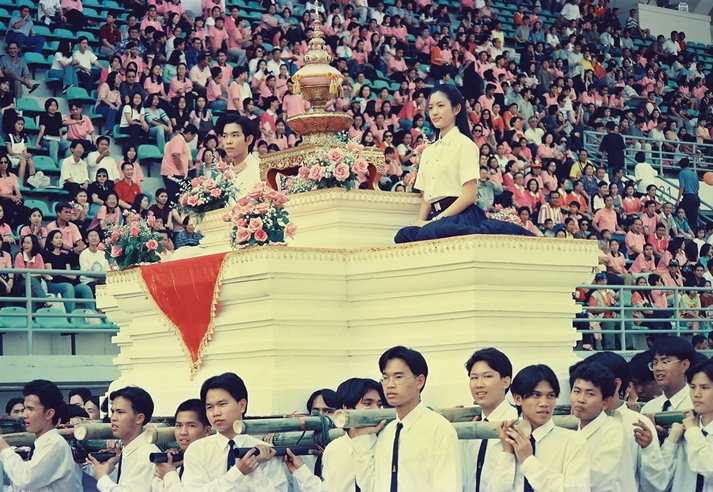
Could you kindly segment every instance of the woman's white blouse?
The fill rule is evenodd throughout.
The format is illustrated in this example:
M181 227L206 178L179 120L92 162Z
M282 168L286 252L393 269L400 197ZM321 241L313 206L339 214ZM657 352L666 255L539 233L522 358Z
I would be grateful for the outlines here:
M423 197L426 202L432 203L447 197L457 197L461 195L462 187L466 182L479 179L479 148L471 139L464 135L455 127L424 150L419 167L415 183L415 187L423 192Z

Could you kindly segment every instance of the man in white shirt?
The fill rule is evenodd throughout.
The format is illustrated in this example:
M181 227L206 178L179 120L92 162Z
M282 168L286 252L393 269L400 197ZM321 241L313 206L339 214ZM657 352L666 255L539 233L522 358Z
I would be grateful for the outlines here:
M578 0L568 0L562 8L560 14L560 21L566 21L569 23L578 20L581 16L580 10L578 4Z
M663 51L670 55L674 57L678 54L680 50L680 46L678 42L678 31L671 31L670 38L665 41L662 46Z
M233 429L234 422L243 419L248 403L247 389L242 379L234 373L225 373L210 378L203 383L200 393L200 397L205 406L207 417L216 434L204 438L194 442L187 449L184 456L184 473L181 481L184 488L191 491L212 490L224 492L243 490L268 490L277 492L289 490L286 471L280 461L273 458L275 451L266 443L248 435L237 435ZM256 447L258 452L251 450L239 459L235 457L234 448Z
M322 456L322 480L314 474L301 458L288 451L288 457L284 460L287 467L297 481L300 489L305 492L351 492L355 491L356 477L353 444L353 438L356 434L355 429L348 429L345 435L336 439L328 444ZM363 378L351 378L340 384L336 391L337 399L343 409L365 410L382 408L383 394L382 386L377 381ZM370 434L370 439L376 442L376 435Z
M87 189L89 184L88 169L86 162L81 158L84 151L84 145L79 141L73 141L70 146L71 155L63 160L60 167L60 172L59 185L68 191L72 194L76 194L79 189Z
M625 430L625 436L632 460L632 467L638 487L635 489L644 492L664 492L670 480L671 474L668 464L664 461L656 434L655 426L651 420L629 408L624 401L631 382L631 375L628 363L623 357L613 352L597 352L580 363L597 363L610 369L614 375L616 388L608 407L609 413L620 420Z
M72 58L78 63L77 68L77 75L81 86L86 89L88 93L92 91L96 77L104 67L99 62L97 57L92 51L88 49L88 38L81 35L78 39L78 45L79 49L73 53Z
M179 450L169 450L168 463L155 463L156 475L152 483L152 492L169 491L177 492L182 491L181 479L184 469L182 461L173 461L174 452L185 452L190 444L211 434L212 428L208 420L203 402L199 399L189 399L179 405L174 415L175 419L174 430L175 437Z
M54 383L44 380L34 380L24 386L23 393L25 397L23 417L27 432L35 434L34 450L30 459L25 462L0 435L0 460L6 477L10 482L10 491L56 492L78 492L82 491L80 472L73 460L71 449L65 440L55 429L66 406L61 392Z
M625 492L637 490L635 482L631 456L627 446L625 430L618 420L606 414L616 389L615 376L608 368L596 362L585 362L578 366L570 378L572 412L580 421L578 432L586 438L590 461L590 483L592 492Z
M705 360L692 368L687 374L690 387L690 392L694 407L687 415L682 424L676 423L672 424L671 432L664 445L665 453L675 466L675 470L671 491L710 492L713 488L713 394L711 390L713 383L713 361Z
M154 474L154 466L149 460L149 454L161 451L156 445L147 443L142 437L144 425L150 421L153 414L154 404L150 395L144 389L134 386L128 386L112 392L109 396L112 411L111 420L113 436L122 441L122 449L118 455L101 464L90 455L89 460L93 466L93 474L97 481L97 489L101 492L149 492Z
M465 365L469 378L469 384L474 403L482 408L481 421L500 421L517 419L517 410L506 399L506 395L509 389L512 377L512 364L505 354L494 348L484 348L473 353ZM461 440L463 478L464 490L479 492L484 489L481 485L482 472L485 466L485 462L492 458L499 450L499 440Z
M557 377L549 367L541 364L524 367L514 378L511 389L515 403L521 411L522 418L530 424L533 433L529 436L516 425L514 420L501 422L499 432L502 447L487 463L483 473L483 488L490 492L520 492L538 490L565 490L569 492L590 491L590 470L585 438L575 432L555 426L552 416L560 389Z
M90 153L87 157L88 178L90 182L96 181L96 173L99 168L104 168L107 172L109 180L116 182L121 179L119 175L116 161L111 157L110 150L110 139L106 136L101 136L96 139L97 150Z
M220 118L215 127L218 135L222 135L222 145L226 153L226 162L230 164L235 175L235 183L240 191L240 196L247 194L255 184L260 182L260 158L251 153L259 134L258 129L253 121L246 117L232 113L228 113Z
M428 374L427 363L420 352L401 346L396 346L383 353L379 360L379 367L382 374L382 384L388 403L396 409L397 418L384 427L383 421L379 426L356 429L353 444L355 454L356 482L362 491L397 491L402 492L422 490L435 491L461 491L461 458L457 435L452 425L444 418L426 407L421 401L420 395L425 385ZM383 429L375 441L369 436Z

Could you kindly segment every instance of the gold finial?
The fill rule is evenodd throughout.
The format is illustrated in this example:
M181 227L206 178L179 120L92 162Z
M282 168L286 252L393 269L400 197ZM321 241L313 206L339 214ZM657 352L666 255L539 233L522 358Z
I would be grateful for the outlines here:
M319 4L318 0L315 0L315 18L312 37L308 44L308 50L304 57L305 64L331 64L332 58L324 48L325 44L321 21L318 8Z

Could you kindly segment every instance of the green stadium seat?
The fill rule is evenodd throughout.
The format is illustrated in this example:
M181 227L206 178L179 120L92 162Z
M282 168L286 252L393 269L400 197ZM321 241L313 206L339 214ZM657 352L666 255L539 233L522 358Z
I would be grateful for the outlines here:
M15 109L18 111L22 111L23 115L32 116L36 116L44 112L44 108L41 107L36 99L26 98L21 98L16 101Z
M31 134L40 132L39 131L39 127L36 122L35 118L28 116L23 116L25 122L25 126L24 129L26 133L31 133Z
M76 34L66 29L58 28L54 30L52 34L54 38L61 39L66 39L70 40L75 41L77 38Z
M33 161L35 165L36 170L41 171L44 173L56 173L60 172L59 167L51 157L43 155L33 155Z
M96 102L96 98L90 96L84 88L76 87L70 87L66 94L66 99L69 101L75 100L80 101L87 104Z
M97 38L93 33L86 31L79 31L76 33L76 37L78 38L82 36L83 36L87 37L88 41L90 44L94 44L98 43L98 39Z
M101 329L114 330L116 329L116 325L106 322L105 318L98 317L98 313L91 309L85 309L80 308L72 310L72 314L82 314L88 317L73 317L69 318L71 324L77 328L94 329Z
M43 314L65 314L64 311L54 308L40 308L35 311L34 324L37 328L56 329L69 328L70 324L67 317L58 317L54 316L50 317L44 317Z
M113 128L113 132L114 140L117 142L125 140L127 140L131 137L127 134L124 134L119 131L119 126L117 123Z
M40 210L45 219L49 218L56 219L56 213L50 210L45 200L26 199L23 204L28 208L33 209L31 208L36 208Z
M0 308L0 328L13 329L17 330L26 328L27 326L26 318L18 316L7 316L10 314L22 314L26 316L27 312L26 308L17 306L8 306Z
M154 145L143 144L138 146L138 151L137 158L139 161L162 160L163 158L163 151Z

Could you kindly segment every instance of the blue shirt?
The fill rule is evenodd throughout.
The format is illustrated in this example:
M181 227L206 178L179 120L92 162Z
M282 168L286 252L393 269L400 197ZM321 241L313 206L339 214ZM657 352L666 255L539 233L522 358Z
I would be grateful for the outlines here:
M698 177L695 171L690 168L684 168L679 173L679 185L683 190L683 194L698 194L699 190L699 184Z

